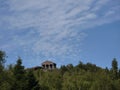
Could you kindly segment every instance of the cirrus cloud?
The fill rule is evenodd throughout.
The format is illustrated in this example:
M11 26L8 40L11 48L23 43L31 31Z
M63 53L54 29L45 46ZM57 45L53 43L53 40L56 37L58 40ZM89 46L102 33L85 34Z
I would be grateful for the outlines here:
M101 1L95 0L5 0L7 1L1 0L2 4L0 4L0 19L1 17L0 24L0 28L1 26L0 32L4 31L5 32L1 34L0 40L4 43L0 44L2 49L8 48L11 50L16 51L16 49L20 47L24 50L27 48L31 51L38 54L39 53L47 57L53 56L57 56L71 54L77 54L81 51L80 46L81 42L85 37L86 35L83 30L85 30L89 28L94 27L115 21L120 20L120 16L119 9L120 9L119 2L118 0L113 1L109 0L99 0ZM4 36L10 41L6 42L5 41ZM115 18L110 18L113 17ZM15 48L10 48L13 47Z

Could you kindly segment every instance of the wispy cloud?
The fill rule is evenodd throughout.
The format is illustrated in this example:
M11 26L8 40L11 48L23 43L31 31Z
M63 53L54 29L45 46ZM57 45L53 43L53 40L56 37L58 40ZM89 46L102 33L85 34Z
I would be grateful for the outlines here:
M5 37L10 39L8 43L0 44L2 49L7 48L9 48L13 50L15 50L20 47L24 50L24 49L28 48L33 52L38 54L39 53L47 57L51 56L71 54L76 54L77 51L79 53L78 47L79 49L81 42L84 38L87 35L82 31L84 30L91 27L95 27L99 25L102 25L106 23L110 23L117 20L120 20L120 15L119 11L120 9L119 4L119 0L114 1L108 0L99 0L101 1L95 0L8 0L4 1L2 0L3 4L0 4L0 19L1 17L0 23L0 27L1 27L0 31L1 33L4 29L5 30L2 36L3 38L0 37L1 41L5 41L4 40ZM10 32L11 34L7 33ZM115 18L110 18L113 17ZM13 47L15 48L10 48Z

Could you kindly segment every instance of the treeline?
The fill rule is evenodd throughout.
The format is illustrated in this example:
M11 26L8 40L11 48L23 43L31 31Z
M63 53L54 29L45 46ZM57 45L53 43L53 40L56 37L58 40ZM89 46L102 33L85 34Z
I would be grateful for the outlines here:
M9 65L6 69L4 65L6 60L5 57L6 57L5 52L1 51L0 52L0 90L119 90L120 88L120 70L118 67L118 63L116 59L114 58L111 63L111 68L102 68L95 65L96 64L88 63L84 64L84 63L80 61L78 65L74 66L71 64L66 65L62 65L59 69L44 71L41 69L36 70L32 69L25 69L23 65L22 64L22 60L19 56L15 65Z
M27 70L29 71L25 70L24 66L22 66L22 62L21 58L18 58L18 59L15 65L9 65L8 68L5 68L4 65L5 61L5 57L6 57L5 53L6 52L0 51L0 90L40 90L39 82L37 81L34 75L33 71L29 70Z

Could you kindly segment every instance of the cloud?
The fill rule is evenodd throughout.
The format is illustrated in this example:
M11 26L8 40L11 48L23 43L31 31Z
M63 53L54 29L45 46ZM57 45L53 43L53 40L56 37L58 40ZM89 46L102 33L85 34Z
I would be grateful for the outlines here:
M8 43L0 44L1 46L2 44L2 48L9 48L15 51L19 47L25 50L26 48L37 54L39 53L47 57L54 56L58 55L58 56L62 55L64 56L68 54L77 54L81 51L80 46L80 45L82 41L86 36L86 35L83 30L85 30L88 28L95 27L99 25L102 25L106 23L110 23L114 21L120 20L120 13L118 12L120 8L119 4L115 3L119 1L115 0L117 1L103 0L98 1L96 0L45 0L8 0L4 1L4 4L0 4L2 9L0 9L0 16L1 20L0 23L0 27L2 27L0 30L2 33L2 29L6 32L2 35L3 39L0 38L3 42L6 35L8 36L5 38L10 38ZM110 18L114 16L116 18ZM10 48L10 47L14 47L15 48ZM10 33L7 32L9 31Z

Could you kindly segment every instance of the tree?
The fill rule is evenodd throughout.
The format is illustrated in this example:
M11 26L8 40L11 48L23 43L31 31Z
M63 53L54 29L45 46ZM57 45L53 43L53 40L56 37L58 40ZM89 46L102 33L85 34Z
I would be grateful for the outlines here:
M4 67L5 59L6 55L4 51L0 51L0 71L1 73Z
M118 63L115 57L112 62L112 67L111 72L112 70L112 77L113 79L117 79L118 77Z
M60 68L61 73L62 77L66 71L68 71L67 67L64 65L63 64Z
M120 70L119 68L118 77L120 80Z
M17 61L17 63L14 68L14 72L13 70L14 75L17 80L21 80L25 73L24 66L22 66L22 59L19 57Z
M34 75L32 71L33 70L29 70L27 73L27 87L28 85L27 90L39 90L40 88L39 84Z
M26 88L27 86L25 73L24 66L22 66L22 59L19 57L17 61L17 63L14 67L13 72L14 82L13 87L12 85L13 90L26 90ZM23 82L24 82L24 83L23 84Z
M4 51L0 51L0 64L1 64L5 63L5 59L6 55Z
M6 56L5 53L6 52L0 51L0 88L4 86L3 83L4 85L3 81L4 82L6 78L5 77L5 73L3 69L4 69L5 57Z
M78 65L79 68L82 69L84 68L84 65L82 61L80 61Z
M105 71L107 73L109 73L109 70L106 66Z

